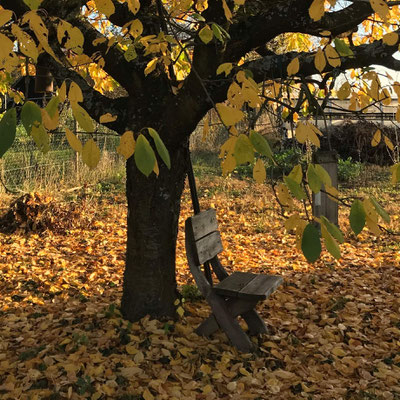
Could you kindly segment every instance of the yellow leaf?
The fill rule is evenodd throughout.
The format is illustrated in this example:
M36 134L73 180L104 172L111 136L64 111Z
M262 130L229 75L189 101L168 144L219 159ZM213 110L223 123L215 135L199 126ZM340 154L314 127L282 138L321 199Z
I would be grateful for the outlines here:
M59 98L61 103L63 103L66 99L66 82L64 81L58 91L58 96Z
M337 97L341 100L344 100L350 96L351 92L351 87L349 83L349 82L346 81L340 88L337 93Z
M226 0L222 0L222 4L224 12L226 19L230 22L232 22L232 13L226 2Z
M386 34L382 37L384 43L390 46L392 46L396 45L399 39L399 35L395 32L391 32Z
M177 311L178 315L182 318L184 314L184 310L182 306L179 306L177 309Z
M285 222L285 229L289 232L297 228L301 221L300 215L296 213L296 214L291 215ZM284 187L287 189L285 185Z
M384 0L370 0L370 3L372 8L379 16L382 20L386 22L390 12L389 6L387 4Z
M314 62L314 64L317 70L321 73L322 73L326 66L326 59L323 51L321 50L323 49L318 49L318 50L315 55Z
M396 113L395 117L397 122L400 122L400 106L399 106L396 112Z
M380 128L375 133L371 141L371 145L372 147L376 147L381 141L381 137L382 137Z
M127 344L125 348L127 353L131 355L135 355L138 351L138 350L133 343Z
M99 122L102 124L113 122L117 120L118 116L116 115L113 116L111 113L106 113L100 117Z
M79 153L81 153L83 148L82 144L80 140L70 129L66 128L66 137L69 144L73 150Z
M156 399L154 397L148 389L146 388L143 393L142 396L144 400L152 400Z
M335 49L330 45L328 45L325 50L325 52L328 62L331 66L335 68L340 66L341 64L341 60L339 55Z
M294 205L293 199L289 192L288 188L282 183L281 183L276 186L276 193L279 201L282 206L284 206L292 208Z
M291 61L287 67L287 72L289 76L297 74L299 72L300 64L298 56Z
M49 36L48 30L45 25L42 19L36 11L30 11L24 15L23 19L23 23L28 22L30 28L35 34L35 35L45 51L49 54L58 62L60 62L51 48L48 43L48 34Z
M135 19L132 23L130 27L130 34L135 38L139 37L143 32L143 25L139 19Z
M205 27L200 30L199 35L200 39L204 42L202 43L208 44L212 40L214 35L212 30L209 25L206 25Z
M236 163L236 159L232 153L229 153L221 164L222 172L225 177L226 175L234 170L237 164Z
M265 166L262 160L260 159L258 159L253 169L253 177L256 182L260 184L264 183L264 182L266 179L266 171Z
M384 141L387 147L392 151L394 151L394 146L391 140L385 135L384 136Z
M231 72L233 67L233 64L231 63L222 63L218 68L216 74L217 72L217 76L218 75L222 73L225 73L226 78Z
M83 102L83 95L80 87L74 82L72 82L69 89L68 98L71 103L76 103Z
M158 58L155 58L149 62L146 67L144 73L146 76L151 73L151 72L155 70L156 66L157 66Z
M0 26L2 26L6 23L11 19L13 14L12 11L3 9L1 10L0 11Z
M221 118L222 122L227 126L232 126L244 118L244 114L241 110L225 105L219 102L216 106L218 113Z
M82 152L82 159L85 164L91 169L94 169L98 164L100 160L100 156L101 156L99 147L97 145L94 141L93 139L89 139L85 144L83 147Z
M99 12L104 14L108 17L109 17L115 13L115 7L112 1L113 0L94 0L97 8Z
M138 0L127 0L129 10L134 14L137 14L140 8L140 1Z
M33 138L40 151L44 153L48 153L50 146L50 141L49 136L46 130L42 124L38 125L40 126L33 126L31 131L31 135Z
M11 28L13 34L19 42L19 48L22 53L28 57L32 58L34 62L36 62L39 54L36 44L32 37L27 33L22 30L17 24L13 24Z
M324 0L314 0L309 9L309 14L311 18L315 21L319 21L324 15L325 13L324 4Z
M337 355L335 356L343 357L347 355L347 354L344 350L339 347L335 347L332 351L332 354Z
M54 130L58 127L59 121L59 116L58 109L53 116L54 117L51 117L46 109L42 109L41 111L42 117L42 122L45 128L50 131L53 130Z

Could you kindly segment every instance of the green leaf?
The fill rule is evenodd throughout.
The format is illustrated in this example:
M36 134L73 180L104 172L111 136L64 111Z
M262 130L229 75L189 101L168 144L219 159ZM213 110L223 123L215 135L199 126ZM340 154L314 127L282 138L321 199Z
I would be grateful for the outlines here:
M337 259L340 259L341 255L340 249L339 246L328 230L323 224L321 227L321 232L325 242L325 245L328 251L331 255Z
M376 200L376 199L371 196L370 198L369 198L374 207L379 215L382 217L385 222L390 223L391 218L390 217L389 215L383 208Z
M333 223L328 220L325 216L321 216L320 218L328 231L335 239L339 241L339 243L344 243L344 238L342 233L338 227Z
M302 239L301 246L303 253L307 260L311 263L315 262L319 257L321 253L322 248L321 247L320 237L318 229L310 222L304 229Z
M274 156L269 144L267 140L261 135L257 132L252 130L249 137L251 142L253 145L255 150L259 153L267 157L273 161L275 164Z
M6 112L0 122L0 159L12 145L15 139L16 133L16 110L17 109L13 108Z
M50 139L48 134L46 130L42 124L38 125L40 126L33 126L31 131L31 135L39 149L39 150L45 154L49 151L50 147Z
M135 162L139 170L147 177L148 177L153 170L156 162L156 157L154 152L150 144L144 135L140 134L136 141L136 145L134 155Z
M93 132L94 128L92 120L88 113L79 105L74 102L70 104L75 118L82 129L83 129L87 132Z
M212 29L208 26L210 25L206 25L205 27L200 30L199 35L200 39L204 42L202 43L208 44L212 40L214 35Z
M307 171L307 177L308 183L311 189L314 193L319 193L321 189L322 184L321 180L319 176L316 172L315 168L313 164L309 164Z
M340 56L346 56L350 57L355 55L354 54L352 50L350 48L343 40L336 38L335 37L334 42L336 51L338 52Z
M324 185L332 186L332 180L328 172L319 164L314 164L315 172L318 176Z
M212 31L214 35L219 41L223 43L224 40L223 37L222 33L221 28L220 26L214 23L212 25Z
M159 135L153 128L148 128L149 133L150 135L153 139L154 140L157 151L161 158L169 169L171 169L171 163L169 153L167 149Z
M306 195L302 187L296 181L289 177L284 176L286 177L283 178L286 185L289 189L292 194L299 200L302 200L306 198Z
M240 134L235 144L234 152L234 156L236 160L238 165L243 164L247 163L245 162L253 163L254 159L254 152L253 147L248 137L244 134Z
M39 126L42 122L42 116L40 107L38 105L31 101L27 101L22 108L21 115L21 120L24 127L27 133L30 134L33 126Z
M59 97L54 95L45 108L50 117L53 118L58 111L58 107L60 103Z
M366 215L362 202L359 200L355 200L352 205L351 207L349 219L350 221L350 225L354 233L357 235L361 232L365 225L366 221Z

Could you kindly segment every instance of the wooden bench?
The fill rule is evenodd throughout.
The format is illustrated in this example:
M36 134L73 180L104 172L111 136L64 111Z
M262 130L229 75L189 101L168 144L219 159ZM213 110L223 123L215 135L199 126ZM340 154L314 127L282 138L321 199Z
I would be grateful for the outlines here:
M196 330L199 335L209 336L220 328L224 331L234 346L239 350L245 352L251 352L254 348L253 344L247 335L241 328L236 317L241 316L247 323L250 334L267 333L266 325L254 308L258 302L266 299L283 281L282 277L274 275L256 274L241 272L235 272L229 275L219 261L218 254L222 252L223 248L217 222L215 209L209 209L187 219L185 225L186 251L189 267L198 287L211 307L212 313ZM220 282L214 286L212 280L208 280L201 270L203 263L207 269L209 264Z

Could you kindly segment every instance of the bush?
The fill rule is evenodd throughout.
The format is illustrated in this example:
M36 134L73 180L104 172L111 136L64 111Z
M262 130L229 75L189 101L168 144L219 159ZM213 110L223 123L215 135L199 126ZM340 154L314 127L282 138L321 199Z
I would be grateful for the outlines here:
M338 161L338 178L339 182L349 182L353 181L360 176L361 173L363 168L363 164L352 160L352 157L348 157L346 160L340 159Z
M303 158L302 150L296 147L291 148L287 149L274 155L277 165L273 165L270 161L267 170L267 175L273 179L281 178L285 175L289 174L293 167L301 162Z

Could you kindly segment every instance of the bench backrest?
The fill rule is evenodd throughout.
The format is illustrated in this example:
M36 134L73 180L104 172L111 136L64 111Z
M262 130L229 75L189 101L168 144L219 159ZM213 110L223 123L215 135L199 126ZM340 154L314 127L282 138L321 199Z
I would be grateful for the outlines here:
M186 236L189 243L195 263L199 266L210 260L223 251L222 241L218 229L218 223L216 217L216 213L214 209L208 209L186 220Z

